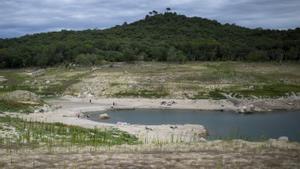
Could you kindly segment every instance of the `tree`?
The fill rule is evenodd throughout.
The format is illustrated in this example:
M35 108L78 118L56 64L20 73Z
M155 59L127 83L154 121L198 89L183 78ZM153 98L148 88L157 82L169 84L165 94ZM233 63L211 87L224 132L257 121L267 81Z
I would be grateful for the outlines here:
M246 57L246 60L251 61L266 61L268 60L267 53L263 51L252 51L254 52L250 52Z
M93 54L79 54L75 59L75 63L80 64L78 65L91 66L101 64L103 63L103 56L101 56Z
M177 62L182 63L186 61L187 59L187 57L181 52L183 51L180 51L173 47L172 47L168 50L167 55L167 61L172 62Z
M145 20L149 19L150 17L151 16L147 15L145 16Z
M137 60L138 58L135 52L132 48L126 48L123 53L124 56L123 61L132 62Z
M269 58L271 58L271 60L276 60L274 61L282 62L282 61L284 58L284 51L281 49L273 49L268 52Z
M288 60L295 61L300 61L300 29L290 30L269 30L251 29L229 24L221 24L216 21L197 17L189 17L171 12L171 8L166 8L165 14L160 14L154 10L147 15L145 19L132 23L128 24L124 22L124 26L114 27L108 29L100 30L66 31L43 33L8 39L0 39L0 67L7 68L13 68L35 66L50 66L63 63L82 62L88 64L97 64L100 59L112 62L142 60L149 61L180 61L188 59L190 61L197 61L201 60L208 61L224 60L259 61L267 60L280 62Z
M148 52L150 56L151 57L147 59L149 60L165 61L167 61L167 53L168 49L164 47L160 46L153 46L155 47L150 47L149 50L149 52Z
M157 15L159 13L155 10L152 11L153 15Z
M7 63L6 63L8 59L7 58L7 49L5 48L1 49L0 50L0 68L3 68L8 67Z
M299 48L297 51L297 48L293 47L289 49L285 54L285 60L299 60Z

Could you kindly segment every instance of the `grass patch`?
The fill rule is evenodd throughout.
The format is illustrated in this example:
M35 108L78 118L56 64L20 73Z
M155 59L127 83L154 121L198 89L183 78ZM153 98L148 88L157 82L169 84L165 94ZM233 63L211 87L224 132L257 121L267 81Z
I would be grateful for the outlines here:
M160 98L168 96L170 94L167 91L163 90L149 90L144 89L140 90L132 90L122 91L115 94L113 95L116 97L136 97L153 98Z
M118 86L122 83L111 82L113 83L110 83L110 85L111 87Z
M4 70L0 71L0 76L4 76L7 80L5 83L5 85L9 85L8 86L12 85L19 84L26 80L28 78L24 75L20 74L20 70Z
M198 91L197 94L193 95L192 97L186 96L188 99L208 99L209 98L208 94L204 92Z
M70 77L68 78L70 79L59 81L61 82L60 84L52 85L48 86L48 87L43 89L42 91L38 91L37 93L41 95L50 96L61 95L67 88L76 83L80 82L80 79L90 74L90 72L84 72L86 73L82 73L74 75Z
M231 129L230 133L227 134L229 135L223 136L208 136L207 140L221 140L230 141L239 139L249 141L265 141L269 139L270 137L267 136L263 134L262 135L254 136L246 136L242 135L240 131L238 130L240 129Z
M26 76L21 74L20 71L21 70L4 70L0 71L0 76L2 76L8 80L0 85L3 86L0 88L0 92L2 93L9 92L16 90L24 90L33 91L33 89L31 86L25 85L23 84L26 79L27 81L28 77Z
M300 87L299 85L289 84L272 84L268 85L254 86L253 89L245 89L235 90L236 93L243 96L248 97L252 95L254 96L267 97L275 97L286 96L287 93L291 93L292 92L296 93L300 92Z
M250 98L254 96L258 97L267 98L273 98L285 96L292 93L292 92L296 93L300 93L300 86L295 84L263 84L259 85L253 85L250 89L249 86L241 86L226 87L224 88L211 90L207 92L208 91L200 91L191 98L189 99L209 99L207 98L216 99L227 99L220 93L234 93L236 97L241 98L243 97Z
M221 94L222 92L223 91L219 89L215 89L213 90L206 92L208 91L199 91L191 97L186 97L189 99L216 99L214 100L227 99Z
M32 105L20 103L11 101L1 100L0 101L0 111L14 112L29 113L33 112L34 107L33 109Z
M25 146L44 146L42 145L51 146L108 146L124 144L137 144L138 142L137 138L127 133L113 128L109 129L90 129L74 126L66 125L59 123L48 123L27 121L17 118L7 116L5 117L0 117L0 126L2 125L8 126L14 130L16 134L11 137L5 137L2 135L0 135L0 145L5 146L12 146L16 147Z
M153 62L135 64L125 64L120 67L98 69L94 74L89 67L85 67L73 69L68 69L60 67L49 68L45 70L45 74L37 77L33 77L25 75L23 70L14 69L10 70L0 70L0 74L9 80L0 85L0 93L18 90L25 90L33 92L45 97L53 97L62 95L65 92L76 93L82 93L87 91L87 87L91 85L94 94L106 97L134 97L157 98L169 97L170 98L211 99L220 99L224 97L220 95L220 92L231 93L246 97L256 96L259 97L270 97L275 98L283 96L287 93L294 92L299 92L300 74L299 64L285 63L281 64L269 63L224 62L197 62L182 64L168 64ZM131 87L133 82L137 87ZM105 92L102 91L105 86ZM96 85L99 83L103 85Z
M90 74L89 69L80 70L77 72L71 72L70 70L57 67L59 68L52 68L46 70L45 74L37 77L30 76L26 76L22 70L4 70L0 71L0 76L4 76L4 77L9 80L2 84L0 84L1 88L0 89L0 93L10 92L17 90L24 90L33 92L42 95L47 96L51 96L60 95L69 87L75 83L80 82L80 79ZM45 82L49 79L52 83L46 84Z
M225 98L222 94L221 95L222 91L218 89L214 89L216 90L209 91L209 97L213 99L225 99Z

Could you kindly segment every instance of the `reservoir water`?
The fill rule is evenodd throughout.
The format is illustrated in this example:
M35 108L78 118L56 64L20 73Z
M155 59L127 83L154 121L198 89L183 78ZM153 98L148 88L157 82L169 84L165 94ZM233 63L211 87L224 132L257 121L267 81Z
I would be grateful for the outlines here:
M238 114L233 112L208 111L161 109L136 109L134 110L114 110L103 112L90 112L88 113L90 120L109 123L126 122L132 124L157 125L162 124L199 124L205 126L209 133L209 139L227 139L237 138L253 140L257 140L271 138L277 138L281 136L287 136L291 140L300 142L300 111L281 111L249 114L249 115ZM99 114L106 113L111 117L107 120L100 120Z

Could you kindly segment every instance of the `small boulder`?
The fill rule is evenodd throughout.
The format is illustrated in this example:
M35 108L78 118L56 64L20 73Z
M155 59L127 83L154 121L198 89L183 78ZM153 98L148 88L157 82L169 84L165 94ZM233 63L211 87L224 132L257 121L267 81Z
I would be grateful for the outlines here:
M166 101L162 101L161 104L161 105L165 105L167 102Z
M39 70L35 70L28 74L34 77L36 77L44 75L46 71L43 69L37 69Z
M237 111L239 111L237 112L242 114L246 112L247 107L245 106L241 106L243 107L239 107Z
M250 114L256 111L254 110L256 109L254 105L250 104L252 105L244 106L242 106L238 108L238 112L242 114Z
M247 88L251 90L252 90L256 87L252 85Z
M250 114L254 112L255 111L255 107L252 103L251 105L248 105L245 111L246 114Z
M208 141L204 138L202 137L198 140L201 142L206 142Z
M4 83L5 82L9 80L4 77L5 76L0 76L0 83Z
M100 114L99 117L100 119L105 120L109 119L111 117L106 113L102 113L104 114Z
M289 141L289 138L285 136L282 136L278 138L278 141L287 142Z

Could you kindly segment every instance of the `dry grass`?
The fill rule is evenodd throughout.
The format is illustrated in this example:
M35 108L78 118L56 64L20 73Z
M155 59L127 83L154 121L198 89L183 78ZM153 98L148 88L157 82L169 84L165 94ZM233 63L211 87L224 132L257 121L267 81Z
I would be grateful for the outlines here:
M66 91L66 94L77 95L85 95L89 94L102 97L145 97L188 98L193 99L210 98L217 99L221 97L218 93L223 92L232 93L236 93L242 96L249 97L252 95L263 97L276 97L283 96L287 93L296 92L300 92L300 68L299 64L287 63L282 64L272 63L255 63L233 62L199 62L197 63L175 64L153 63L126 64L119 67L104 67L99 69L89 76L84 78L81 82L73 85ZM261 91L270 88L271 86L272 90L265 92Z
M158 97L171 98L187 98L194 99L211 98L216 99L220 98L219 92L235 93L247 97L253 95L261 97L277 97L286 95L286 93L296 92L300 92L300 68L299 63L285 63L281 64L275 63L256 63L234 62L200 62L181 64L172 64L152 62L145 62L134 64L125 64L115 67L103 66L94 71L90 68L83 68L67 69L63 67L48 68L43 76L32 77L25 74L25 70L0 70L0 76L3 76L9 80L0 86L0 93L20 89L29 90L42 95L55 96L55 95L68 94L78 96L85 96L92 95L102 97L139 97L154 98ZM264 92L261 91L272 87L272 91Z
M110 149L89 149L88 147L85 149L73 149L59 148L50 150L28 150L8 151L0 149L0 163L1 167L6 168L175 168L234 168L283 168L300 168L299 144L295 143L265 142L255 143L240 141L215 141L213 142L189 144L185 145L184 144L156 145L146 146L142 145L132 146L122 146L110 147Z
M12 91L17 90L26 90L34 92L43 96L53 96L62 94L69 86L75 83L79 82L80 78L89 74L90 70L86 68L80 69L82 68L74 69L67 69L63 67L56 67L52 68L45 69L45 73L39 76L34 76L28 75L28 72L34 71L30 69L16 69L0 70L0 76L5 77L8 81L0 84L0 94L3 93Z

